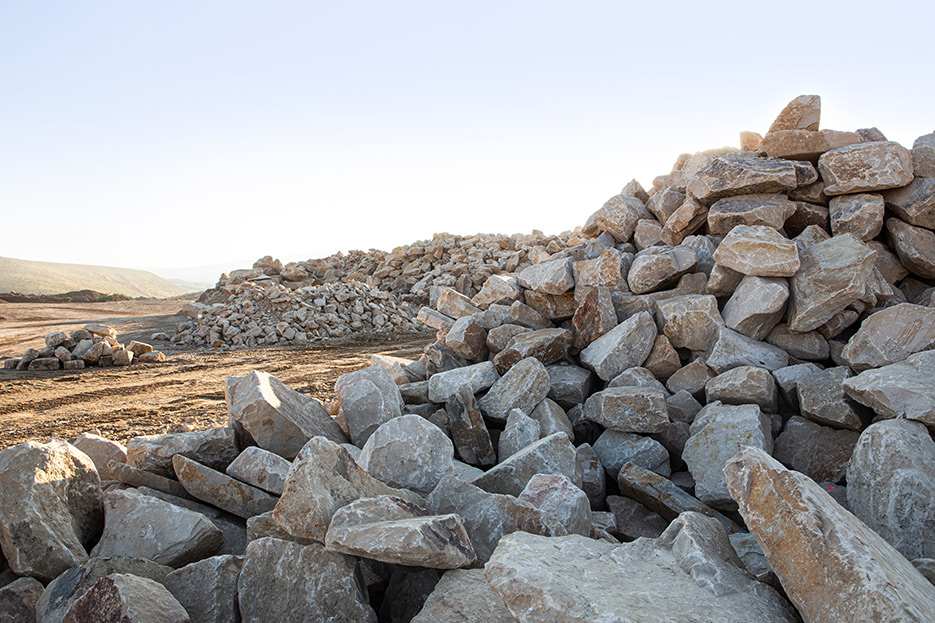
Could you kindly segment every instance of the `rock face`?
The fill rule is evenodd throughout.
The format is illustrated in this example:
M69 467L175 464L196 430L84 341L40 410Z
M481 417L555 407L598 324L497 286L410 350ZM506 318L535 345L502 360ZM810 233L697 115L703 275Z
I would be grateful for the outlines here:
M717 299L710 295L680 295L656 302L656 319L664 334L675 348L687 348L691 350L705 351L715 342L720 327L725 324L718 309Z
M164 586L150 579L127 574L112 574L99 579L90 590L74 603L64 616L63 623L82 623L88 621L116 621L130 623L190 623L190 619L186 611Z
M912 225L929 229L935 229L935 177L929 176L922 177L918 176L908 185L903 188L887 191L883 195L886 207L893 211L900 219Z
M346 442L348 438L317 401L300 394L269 374L255 371L243 377L228 377L225 386L225 396L229 413L262 448L291 460L311 437L321 435L338 443Z
M460 569L446 572L426 600L422 609L412 621L414 623L447 623L455 621L462 623L513 623L514 620L503 604L498 595L494 593L486 579L483 569Z
M444 402L459 391L465 384L469 385L472 393L477 393L491 387L500 377L491 361L458 368L432 375L429 380L429 400L437 403Z
M403 402L397 385L383 367L375 364L367 368L342 375L335 384L335 391L353 443L361 447L375 430L382 424L401 415ZM342 442L342 440L327 437L334 441Z
M930 349L935 343L935 308L907 303L903 303L879 311L868 317L857 332L848 342L840 355L852 369L858 372L891 364L898 362L919 351Z
M642 364L648 356L652 348L657 332L651 315L645 312L641 312L632 316L592 342L588 347L581 351L580 356L582 365L593 371L603 380L610 380L624 370Z
M883 141L856 144L828 151L819 158L818 166L822 179L825 183L824 191L827 196L876 191L905 186L911 182L913 177L913 166L910 152L898 143Z
M54 439L46 444L29 442L4 449L0 455L0 546L11 569L18 574L31 576L43 581L52 580L64 571L87 560L86 546L90 546L100 533L103 517L103 506L100 479L93 463L89 457L64 441Z
M659 539L644 539L631 543L615 545L574 535L560 539L517 533L504 537L485 570L487 579L515 619L522 623L537 621L626 621L657 622L707 620L715 611L719 622L747 621L792 622L795 618L787 604L773 589L752 579L742 567L723 529L715 520L689 512L672 524Z
M554 433L523 449L492 468L474 481L476 485L489 492L519 496L531 478L537 474L561 474L570 478L576 485L580 483L580 474L576 474L576 465L575 448L564 433Z
M427 494L435 487L440 479L452 470L454 450L452 442L436 425L417 415L403 415L380 426L366 442L357 463L371 475L391 486L411 489L418 493Z
M843 389L843 383L851 374L847 367L837 367L810 373L798 379L796 386L799 399L799 405L802 415L815 422L833 427L859 431L866 427L866 418L863 410L846 395Z
M780 192L794 189L798 185L795 166L790 162L777 159L743 158L716 158L688 184L687 191L698 200L706 203L715 201L724 197L747 194Z
M867 526L842 508L818 485L806 476L787 470L761 450L746 448L724 466L728 484L747 525L762 547L768 561L790 599L806 621L824 623L843 621L903 621L920 623L935 618L935 588L894 548Z
M547 396L550 388L549 377L544 365L535 358L530 357L516 364L493 385L485 396L478 401L478 406L488 417L496 421L505 421L512 409L517 408L526 413L531 413L535 406Z
M901 419L892 419L876 423L867 428L860 436L847 469L847 493L848 505L854 514L908 559L931 558L935 555L935 506L931 503L935 492L935 443L922 424Z
M932 384L931 380L935 374L935 351L925 351L908 357L905 361L875 369L865 371L854 377L845 379L842 386L847 395L855 401L873 409L880 416L886 418L902 417L919 421L929 426L935 426L935 388Z
M135 437L128 442L126 464L136 468L152 472L169 478L174 475L172 460L175 455L181 455L199 462L213 469L225 469L236 458L237 452L234 431L226 426L204 430L181 433Z
M355 558L327 551L322 545L315 543L307 545L267 537L252 541L247 547L243 566L238 583L238 599L243 623L267 623L296 620L297 613L304 620L332 623L376 623L378 617L368 603L366 587L362 586Z
M186 610L193 623L235 623L241 619L237 598L237 584L243 564L243 557L227 555L208 558L191 564L168 574L162 583L166 588Z
M181 455L176 455L173 459L173 466L180 482L192 496L240 517L246 519L272 510L277 502L277 497L269 494L262 490L234 479L220 472L211 469Z
M470 386L464 385L459 392L449 398L446 403L445 408L449 421L449 425L452 439L459 456L464 462L475 465L490 465L496 463L496 457L489 433L480 410L477 405Z
M786 310L786 303L789 297L789 287L785 278L745 276L737 287L734 293L725 305L723 311L724 322L726 326L742 334L757 340L765 339L782 318Z

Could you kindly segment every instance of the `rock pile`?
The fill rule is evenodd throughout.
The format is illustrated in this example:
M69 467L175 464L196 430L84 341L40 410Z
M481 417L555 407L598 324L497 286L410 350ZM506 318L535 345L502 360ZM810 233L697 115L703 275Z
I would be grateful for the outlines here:
M894 621L922 623L935 620L935 388L935 316L930 279L917 261L929 248L898 233L906 226L926 234L924 198L897 210L893 198L935 176L935 134L920 138L911 153L871 129L850 133L820 130L818 97L804 96L789 104L763 138L745 132L742 151L722 150L685 157L647 193L633 182L587 220L580 237L515 272L491 274L472 297L448 287L418 317L438 334L419 361L373 356L370 366L338 378L335 403L324 405L261 372L227 379L225 391L230 419L227 428L135 438L124 447L89 433L73 442L29 443L0 451L0 543L9 568L0 592L0 613L35 613L37 621L364 621L758 621L779 622Z
M100 324L89 324L83 328L66 333L60 330L45 336L45 349L28 349L21 358L10 358L2 360L4 369L22 371L43 371L63 369L68 370L80 369L89 366L109 367L114 366L128 366L134 363L152 363L165 361L164 353L154 350L150 344L134 341L125 345L117 341L117 334L114 329Z

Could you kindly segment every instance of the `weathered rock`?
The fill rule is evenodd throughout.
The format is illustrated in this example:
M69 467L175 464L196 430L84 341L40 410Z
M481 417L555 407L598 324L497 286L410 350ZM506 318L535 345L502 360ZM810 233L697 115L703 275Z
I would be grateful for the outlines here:
M519 273L516 278L521 286L549 294L559 295L574 287L575 283L573 272L573 260L569 258L560 258L552 260L546 260L530 266Z
M368 368L342 375L335 384L335 392L341 405L352 443L361 447L375 430L382 424L401 415L403 402L398 387L389 375L381 366L373 365ZM344 439L328 438L341 444Z
M935 375L935 351L925 351L908 357L905 361L866 371L844 381L843 388L850 398L872 409L882 418L895 418L900 417L921 422L930 427L935 427L935 385L931 382Z
M571 318L576 311L577 303L574 289L560 295L547 294L534 290L526 290L524 294L526 304L546 319L557 324Z
M927 279L935 278L935 233L930 230L912 226L896 218L889 218L885 224L889 243L895 250L902 265L914 274Z
M453 323L445 338L445 344L457 355L471 361L479 361L487 358L487 332L477 320L475 316L463 316Z
M820 95L801 95L791 101L780 113L771 125L767 133L770 134L778 131L793 130L800 130L817 131L819 127L821 104Z
M742 273L716 263L712 267L708 282L705 289L705 293L714 296L727 296L732 294L744 276Z
M670 376L666 383L666 388L674 394L680 391L685 391L693 395L701 395L708 380L714 377L715 373L707 365L704 360L699 358L684 366Z
M122 623L190 623L191 619L186 611L165 587L150 579L127 574L113 574L101 578L81 597L74 602L63 617L63 623L83 623L89 621L118 621Z
M19 360L15 368L18 371L23 371L27 369L31 362L38 358L39 358L39 351L35 349L28 349Z
M536 329L553 328L552 322L538 311L520 301L516 301L510 307L510 322L514 324L532 329Z
M493 465L496 461L496 457L488 430L475 400L474 395L470 387L466 385L459 391L448 398L445 408L448 417L452 441L461 459L467 463L478 465Z
M437 514L455 513L461 517L475 551L478 564L486 563L504 535L519 531L552 536L566 535L564 527L554 516L540 510L529 503L510 495L490 493L476 486L450 476L443 479L427 499L428 510Z
M642 365L648 370L657 378L664 381L682 367L680 357L668 338L664 335L657 335L654 341L653 347Z
M849 430L839 430L817 424L799 416L793 416L787 421L782 433L777 437L773 454L775 458L791 469L805 474L817 482L837 482L842 479L860 433Z
M283 494L273 511L273 519L277 525L293 537L323 542L331 519L338 509L360 498L392 495L417 504L423 502L419 496L403 489L395 489L375 479L359 466L345 448L323 437L314 437L309 441L296 458L287 478Z
M795 167L791 162L772 158L719 158L715 159L696 176L687 186L687 192L706 204L725 197L746 194L779 192L795 189L798 185Z
M884 192L882 196L885 202L886 207L893 211L900 219L912 225L929 229L935 229L935 177L918 177L918 171L917 176L908 186Z
M134 356L133 352L128 350L122 350L114 353L113 358L113 366L127 366L132 364Z
M102 480L113 480L117 478L111 473L108 463L112 460L122 463L126 463L127 449L123 444L107 439L99 435L90 433L83 433L73 443L74 447L87 455L93 462Z
M630 433L623 433L609 429L603 432L594 444L593 449L607 473L612 479L616 479L622 466L626 463L630 462L666 477L671 476L671 471L668 453L661 443L649 437Z
M476 555L460 518L453 514L429 516L421 509L398 498L382 497L357 500L335 512L326 536L326 546L328 550L394 564L442 569L452 569L467 566L475 561Z
M322 435L338 443L347 442L347 437L318 401L303 395L290 388L274 377L266 373L255 371L243 377L228 377L225 384L225 397L231 417L245 429L260 447L291 460L310 437Z
M366 589L362 585L355 559L342 554L326 551L323 545L315 543L305 545L273 538L261 538L250 543L247 548L238 585L238 600L243 623L261 623L296 620L320 621L324 623L374 623L378 620L368 601Z
M617 324L617 317L610 290L603 287L594 287L586 296L575 312L572 323L574 330L574 347L579 350L586 347L597 338L614 328Z
M709 295L681 295L656 302L656 318L661 330L675 348L685 348L697 351L707 350L717 338L718 330L725 323L719 312L716 297Z
M451 471L454 452L452 441L437 426L417 415L403 415L381 425L366 442L357 463L371 475L393 487L405 488L424 494L429 493L437 484L440 479Z
M745 448L725 466L727 481L747 526L757 539L786 593L804 619L810 622L865 621L927 621L935 617L935 589L891 546L864 524L842 508L817 484L807 476L786 470L780 463L759 449Z
M646 207L658 220L658 224L664 224L672 213L683 203L686 197L685 193L671 186L660 190L649 197ZM634 234L635 239L639 230L644 225L644 221L653 222L653 219L641 219L637 224Z
M255 446L251 446L245 449L226 469L227 475L275 495L281 495L283 490L285 481L291 464L280 456Z
M514 620L500 598L491 588L487 580L483 569L458 569L446 572L426 600L423 609L412 619L412 623L513 623Z
M606 202L603 207L589 218L583 229L586 235L596 235L601 232L606 232L612 235L617 242L623 243L629 241L633 234L638 220L649 214L642 202L636 198L625 194L621 194L613 197Z
M707 219L708 207L689 194L676 211L670 215L659 235L663 243L670 245L678 245L688 236L705 224Z
M914 166L914 174L918 177L935 177L935 133L923 135L917 138L913 144L911 153Z
M791 333L786 324L778 324L769 334L766 338L767 342L784 350L792 357L805 360L820 361L827 359L830 352L827 340L818 331L811 331L803 333Z
M505 430L501 433L498 443L498 454L501 462L527 446L539 440L540 436L540 427L539 422L529 417L518 409L513 409L507 419Z
M167 575L162 583L166 588L185 609L191 618L191 623L239 623L240 615L237 598L237 583L243 564L243 558L239 556L223 555L205 559L188 565Z
M613 329L595 340L579 354L583 366L593 370L602 380L610 380L625 369L641 365L649 355L657 333L655 324L650 313L640 312L628 318Z
M534 358L530 357L522 360L511 367L501 378L497 380L484 397L478 401L478 406L488 417L496 421L505 421L510 411L516 407L527 413L531 412L534 407L546 397L549 391L549 376L543 364Z
M107 463L109 469L114 478L123 483L135 487L146 487L185 499L193 499L184 488L177 481L142 470L112 460Z
M768 156L793 160L802 160L817 161L822 154L831 150L861 142L857 133L828 130L820 130L816 131L797 129L790 129L767 133L763 141L763 149Z
M429 401L436 403L442 403L458 392L464 384L470 385L472 393L477 393L491 387L500 377L493 363L488 361L434 374L429 379Z
M576 485L580 483L580 474L577 473L574 447L564 433L555 433L528 446L495 466L474 481L476 485L489 492L519 496L530 479L537 474L562 474L570 478Z
M935 552L935 533L931 530L935 522L935 506L931 503L935 492L935 442L922 424L901 419L892 419L875 423L861 433L847 469L847 501L852 512L909 560L922 557L932 557Z
M718 508L733 508L734 502L728 489L723 470L725 463L743 447L748 446L759 448L768 453L772 453L773 443L770 421L756 405L729 406L714 402L708 404L696 417L690 428L691 436L686 443L682 457L695 481L695 494L700 501Z
M855 144L831 150L822 155L817 162L822 179L826 185L824 191L827 196L875 191L905 186L913 180L913 165L910 152L898 143L888 141Z
M782 194L756 194L728 197L715 202L708 211L707 218L710 234L727 234L735 227L740 225L755 226L764 226L779 230L788 218L796 212L795 204Z
M706 401L710 403L716 401L734 405L755 404L767 412L772 413L777 412L778 404L778 397L776 385L771 373L764 368L753 366L740 366L731 369L709 380L705 388Z
M566 329L555 328L530 331L518 335L511 340L506 348L496 355L493 361L498 371L504 374L512 367L524 359L532 357L538 360L545 365L553 363L564 357L572 343L572 332ZM614 308L610 303L611 314ZM614 314L614 323L616 318Z
M135 437L128 442L127 447L126 463L132 467L167 477L173 476L172 460L175 455L182 455L214 469L225 469L236 457L238 452L233 429L226 427L218 427L199 431Z
M697 256L691 249L683 247L652 247L639 253L634 259L627 276L627 282L631 291L635 294L645 294L661 289L674 283L683 275L690 272L697 266L698 260Z
M876 193L863 193L859 194L837 196L832 198L829 203L830 225L832 233L836 235L850 233L860 240L865 241L875 238L883 228L884 204L883 196Z
M454 323L454 319L438 311L428 307L422 307L418 313L417 318L418 321L439 331L448 331Z
M486 280L479 293L471 299L472 304L480 308L485 309L494 304L510 305L514 301L522 299L522 290L516 277L504 275L492 275Z
M771 371L784 367L788 364L788 354L780 348L750 338L725 327L721 327L718 334L718 338L705 355L705 363L707 367L719 374L736 367L749 365L763 367Z
M91 545L100 533L103 515L100 478L90 458L70 444L53 438L48 444L42 444L32 441L4 449L0 455L0 545L11 569L19 575L28 575L44 581L51 580L67 569L87 561L85 546Z
M868 317L857 332L848 342L841 355L850 367L858 372L898 362L919 351L930 349L935 343L935 308L921 306L908 303L903 303L879 311Z
M714 254L714 258L718 264L744 274L765 277L789 277L795 275L801 265L796 244L771 227L759 225L740 225L731 230L720 244Z
M660 432L670 423L664 393L657 390L638 387L615 387L593 394L585 404L583 415L586 419L619 432L640 433L649 433Z
M489 352L495 354L500 352L505 349L513 338L523 333L531 331L529 328L514 324L505 324L496 327L488 331L486 344Z
M582 443L576 449L577 468L581 475L581 488L587 496L592 510L602 507L606 494L605 471L597 454L589 443Z
M847 367L836 367L811 373L798 379L796 385L800 410L803 416L818 423L838 428L860 431L867 425L867 418L862 408L845 394L842 383L853 374Z
M591 528L591 512L589 500L585 492L564 475L558 474L537 474L531 478L519 496L520 500L528 502L543 511L550 513L557 518L569 533L589 536Z
M7 623L32 622L36 620L36 607L44 589L40 582L30 577L24 577L0 588L0 623Z
M785 278L749 276L744 277L724 307L723 318L726 326L755 340L763 340L779 322L785 313L787 300L789 296L789 287Z
M260 489L234 479L221 472L212 469L181 455L176 455L172 461L175 472L182 486L194 497L245 519L272 510L276 504L278 498Z
M523 623L538 621L639 621L649 623L711 619L712 613L722 622L748 621L791 622L796 620L791 608L774 590L749 576L731 547L726 533L714 520L697 514L688 514L673 523L659 539L641 539L633 543L615 545L575 535L561 539L518 533L504 537L485 570L488 580L516 620Z
M593 372L577 366L555 364L545 367L549 376L550 386L548 397L564 408L568 409L577 404L582 404L591 393L594 383Z
M456 320L462 317L471 316L481 311L480 309L473 305L468 297L451 288L445 288L439 297L436 306L437 311L444 315Z

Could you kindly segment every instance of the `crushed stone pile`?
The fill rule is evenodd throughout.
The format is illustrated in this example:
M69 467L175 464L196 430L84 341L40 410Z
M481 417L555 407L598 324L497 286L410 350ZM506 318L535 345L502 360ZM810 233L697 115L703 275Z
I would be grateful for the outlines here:
M647 192L633 182L590 217L575 240L511 272L492 273L471 296L448 286L417 313L438 334L417 361L373 355L370 366L339 377L333 403L323 404L259 370L225 381L229 426L136 438L123 446L91 432L69 442L30 442L0 451L0 614L43 622L98 620L224 622L322 621L441 622L642 621L794 622L887 621L923 623L935 620L935 313L929 257L935 248L935 133L918 138L911 152L872 130L840 132L819 129L820 101L805 95L787 105L765 136L743 133L742 148L685 156Z
M126 345L117 341L117 332L112 328L98 323L94 323L70 332L58 331L45 336L45 349L28 349L21 358L7 358L3 360L3 368L7 370L25 371L73 370L93 366L105 367L118 366L128 366L134 363L154 363L166 361L163 352L154 350L152 345L134 340Z

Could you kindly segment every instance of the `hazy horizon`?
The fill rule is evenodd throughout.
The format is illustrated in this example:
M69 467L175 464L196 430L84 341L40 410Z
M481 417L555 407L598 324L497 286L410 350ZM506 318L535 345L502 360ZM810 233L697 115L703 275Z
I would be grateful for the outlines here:
M0 102L0 199L4 222L0 255L29 260L167 270L223 265L269 254L284 259L306 259L354 249L391 249L443 231L458 234L544 231L552 235L579 225L633 177L648 187L655 176L667 173L679 154L737 144L740 130L763 133L785 104L800 93L822 95L822 128L845 130L874 126L909 148L916 137L933 131L933 87L924 79L931 55L926 35L932 8L902 4L821 3L799 12L746 4L635 6L606 2L576 3L480 2L458 7L426 2L333 4L280 1L261 3L208 1L182 7L105 2L24 4L0 1L0 72L6 96ZM870 45L871 34L896 38L899 45Z

